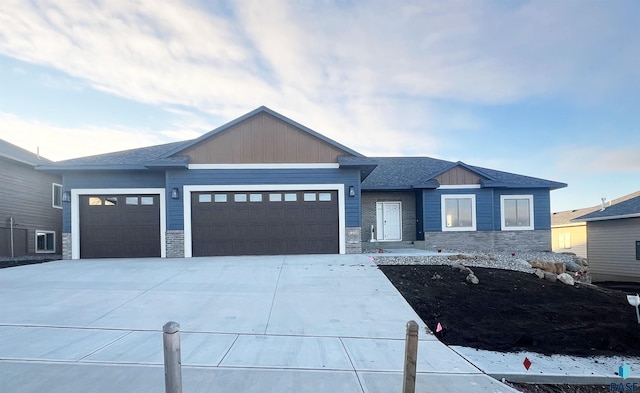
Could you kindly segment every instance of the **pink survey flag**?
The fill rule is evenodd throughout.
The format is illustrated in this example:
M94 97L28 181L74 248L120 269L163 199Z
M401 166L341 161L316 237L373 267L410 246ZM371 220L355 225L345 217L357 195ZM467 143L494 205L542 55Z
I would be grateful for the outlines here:
M443 330L443 328L441 324L439 323L438 323L436 328L436 332L439 332Z
M374 261L376 259L372 256L370 256L370 261Z

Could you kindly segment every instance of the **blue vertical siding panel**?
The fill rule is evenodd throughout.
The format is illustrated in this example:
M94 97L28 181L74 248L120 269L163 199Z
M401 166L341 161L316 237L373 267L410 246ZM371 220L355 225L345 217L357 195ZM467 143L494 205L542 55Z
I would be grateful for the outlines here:
M541 189L536 188L534 189L496 189L494 199L494 212L495 218L494 225L494 229L498 231L501 230L501 218L500 197L503 195L533 195L534 203L534 230L550 230L551 226L550 190L545 188Z
M167 172L167 192L176 187L181 189L185 185L249 185L272 184L278 185L293 184L345 184L345 219L347 227L357 227L361 225L360 187L360 175L358 169L280 169L272 170L259 169L221 170L173 170ZM183 194L179 200L167 199L168 220L167 225L168 230L183 230ZM348 186L354 186L356 190L356 197L348 197Z
M165 188L165 180L164 171L86 171L84 172L73 172L65 173L63 177L64 191L70 191L74 189L120 188ZM63 213L63 232L67 233L71 232L71 204L65 203Z

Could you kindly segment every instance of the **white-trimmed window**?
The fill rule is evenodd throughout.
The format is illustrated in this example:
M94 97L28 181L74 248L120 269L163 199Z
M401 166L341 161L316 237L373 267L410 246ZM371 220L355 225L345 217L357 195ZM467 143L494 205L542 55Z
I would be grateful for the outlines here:
M53 182L52 187L52 206L55 208L62 208L62 200L63 186L59 184Z
M37 230L35 233L35 239L36 253L55 253L55 231L45 231Z
M442 222L442 231L476 231L476 196L473 194L453 194L449 195L441 195Z
M534 230L534 210L533 195L503 195L500 197L501 213L501 230Z

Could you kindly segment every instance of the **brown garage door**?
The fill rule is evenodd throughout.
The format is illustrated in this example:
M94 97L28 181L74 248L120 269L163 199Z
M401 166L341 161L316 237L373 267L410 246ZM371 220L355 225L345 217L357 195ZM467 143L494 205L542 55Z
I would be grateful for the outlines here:
M151 257L161 257L160 232L160 212L158 195L94 195L94 196L80 196L80 250L81 258Z
M192 256L255 255L318 254L339 252L339 228L337 191L274 191L270 192L192 192Z

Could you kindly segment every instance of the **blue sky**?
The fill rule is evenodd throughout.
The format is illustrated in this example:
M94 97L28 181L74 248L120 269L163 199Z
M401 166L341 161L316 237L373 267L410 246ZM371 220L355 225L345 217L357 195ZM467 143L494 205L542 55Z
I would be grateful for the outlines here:
M568 183L570 187L552 192L552 211L598 205L602 196L610 200L640 190L640 1L413 1L240 1L236 2L174 1L161 5L151 1L120 1L96 2L88 1L6 1L0 9L0 138L56 160L194 138L263 104L363 154L372 156L423 155Z

